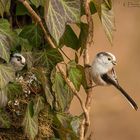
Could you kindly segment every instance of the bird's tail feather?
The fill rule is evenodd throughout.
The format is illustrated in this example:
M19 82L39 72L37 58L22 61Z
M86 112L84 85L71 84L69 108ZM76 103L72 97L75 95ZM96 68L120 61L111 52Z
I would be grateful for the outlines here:
M114 85L117 89L121 91L121 92L127 100L130 105L136 110L138 109L138 107L134 100L129 96L123 88L119 85Z
M136 103L127 93L119 84L120 83L118 83L111 78L106 74L102 75L103 80L110 84L114 85L123 95L127 100L130 105L131 105L133 109L137 110L138 108L137 104Z

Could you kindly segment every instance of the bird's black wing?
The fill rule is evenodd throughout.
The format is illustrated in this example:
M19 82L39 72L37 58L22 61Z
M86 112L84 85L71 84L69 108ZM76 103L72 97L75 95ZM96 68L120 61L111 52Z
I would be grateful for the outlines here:
M125 97L133 108L136 110L138 109L138 107L134 100L130 97L124 89L120 86L118 82L114 80L107 74L104 74L100 77L107 83L113 85L120 91L121 91L121 92Z

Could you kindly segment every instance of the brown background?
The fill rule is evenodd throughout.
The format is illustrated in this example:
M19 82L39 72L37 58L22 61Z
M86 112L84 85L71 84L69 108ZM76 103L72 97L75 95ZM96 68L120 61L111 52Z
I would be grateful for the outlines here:
M117 30L114 35L114 45L115 46L111 47L107 38L100 23L97 15L93 16L95 26L94 45L90 50L90 63L97 52L102 51L109 51L116 55L118 64L116 67L116 71L118 76L119 81L121 84L135 100L140 107L140 1L134 1L138 4L136 7L132 7L128 6L128 2L123 0L114 0L114 9L116 22L116 26ZM119 91L117 91L114 87L110 86L108 87L98 87L93 90L94 98L90 115L91 123L91 127L90 131L93 131L93 140L140 140L140 108L137 112L131 108L131 107L121 95ZM71 108L71 112L78 115L81 111L78 101L75 99L72 104ZM80 93L83 98L83 101L85 96L83 92Z

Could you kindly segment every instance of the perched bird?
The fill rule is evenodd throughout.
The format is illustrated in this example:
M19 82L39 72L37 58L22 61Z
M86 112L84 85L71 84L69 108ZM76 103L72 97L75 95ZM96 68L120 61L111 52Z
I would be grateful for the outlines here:
M10 62L13 66L16 72L21 71L24 67L26 64L26 60L23 55L20 54L20 53L17 53L13 54L13 56L11 58Z
M114 67L116 64L116 58L112 53L106 52L102 52L98 53L93 61L91 68L92 77L95 84L98 85L103 86L108 85L112 85L118 89L124 96L133 108L136 110L138 109L138 107L134 100L130 97L127 93L120 85L117 79L116 73L115 72Z

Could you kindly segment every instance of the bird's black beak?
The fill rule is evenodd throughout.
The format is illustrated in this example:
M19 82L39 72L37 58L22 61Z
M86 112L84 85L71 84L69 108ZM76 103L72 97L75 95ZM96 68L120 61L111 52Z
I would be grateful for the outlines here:
M114 65L117 65L117 62L116 61L112 61L113 66Z
M25 63L21 62L22 65L25 65Z

